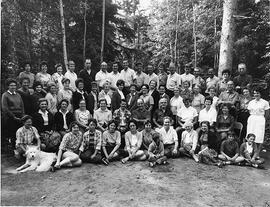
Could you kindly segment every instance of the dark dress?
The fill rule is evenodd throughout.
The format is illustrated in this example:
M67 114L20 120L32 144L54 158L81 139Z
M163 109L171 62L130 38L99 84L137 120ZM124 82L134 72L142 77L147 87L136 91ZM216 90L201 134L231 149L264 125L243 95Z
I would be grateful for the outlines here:
M157 108L158 110L159 100L160 100L160 96L159 92L155 89L152 93L151 96L152 96L154 100L154 103L151 113L152 116L156 110Z
M61 131L65 131L64 126L64 118L62 113L58 111L58 112L55 113L54 118L55 126L55 130L59 132ZM74 117L72 113L70 112L69 111L66 115L66 123L69 128L69 125L74 121Z
M111 103L111 107L113 113L115 110L120 108L121 100L121 96L118 91L114 91L112 96Z
M21 89L20 89L16 91L20 94L24 104L24 108L25 114L30 115L31 115L35 112L33 106L33 100L29 90L26 92Z
M73 91L72 99L73 111L74 111L79 108L79 103L81 99L85 99L87 104L88 101L87 100L88 98L88 94L84 92L83 94L82 94L77 91L75 91L74 93ZM86 107L88 111L89 110L87 105L86 103Z

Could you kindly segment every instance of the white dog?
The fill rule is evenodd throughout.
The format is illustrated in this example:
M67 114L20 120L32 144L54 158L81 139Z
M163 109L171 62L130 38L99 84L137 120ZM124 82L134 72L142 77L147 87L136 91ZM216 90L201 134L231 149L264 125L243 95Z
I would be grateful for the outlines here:
M16 169L19 172L24 172L33 170L41 172L42 171L49 171L51 165L55 160L56 162L57 157L55 153L47 153L39 150L41 149L37 146L27 146L26 153L26 163L20 167Z

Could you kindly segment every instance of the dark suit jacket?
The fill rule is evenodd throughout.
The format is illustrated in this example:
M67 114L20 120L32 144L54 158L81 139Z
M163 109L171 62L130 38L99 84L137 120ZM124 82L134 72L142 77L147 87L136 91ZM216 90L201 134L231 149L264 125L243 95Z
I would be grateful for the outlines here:
M118 91L114 91L111 99L111 107L113 113L116 109L120 108L121 98L121 96Z
M63 129L64 125L64 118L62 113L58 111L59 112L56 112L54 116L55 128L56 131L65 131L64 127ZM74 119L74 117L72 113L70 112L69 111L66 115L66 121L68 128L69 126Z
M139 97L138 93L136 93L132 98L130 104L128 104L131 96L129 93L126 98L127 103L127 107L130 112L133 113L131 112L137 108L137 101Z
M73 91L72 99L73 111L74 111L79 108L79 103L82 98L83 100L83 96L84 96L84 98L86 101L87 104L87 100L88 96L85 92L82 96L82 94L77 91L75 91L74 93ZM86 108L89 110L87 106L86 104Z
M160 97L160 96L159 92L155 89L151 95L153 97L154 101L153 109L152 110L152 115L154 113L157 108L158 110L158 104Z
M95 72L94 74L93 69L91 69L91 73L89 74L86 69L84 69L80 71L79 74L79 78L82 78L84 81L84 87L87 93L89 94L91 90L91 82L95 81Z
M39 133L43 132L48 131L54 130L54 118L52 113L48 112L48 125L46 126L44 126L44 121L41 114L37 112L33 115L33 126L36 127Z

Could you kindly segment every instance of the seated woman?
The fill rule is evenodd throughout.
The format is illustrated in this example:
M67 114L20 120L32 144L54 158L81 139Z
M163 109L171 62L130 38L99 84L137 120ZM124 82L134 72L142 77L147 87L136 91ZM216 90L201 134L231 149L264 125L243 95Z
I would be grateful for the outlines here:
M98 120L97 121L97 127L103 132L107 130L108 126L108 122L112 119L112 115L111 111L107 109L107 103L106 99L100 99L99 102L100 108L95 111L94 112L94 119Z
M31 96L32 99L32 103L33 113L36 113L38 111L39 107L39 100L40 98L44 98L46 95L46 94L45 90L43 90L41 82L35 81L37 82L34 82L33 86L34 92Z
M175 115L177 115L177 111L184 106L183 99L180 95L180 89L179 87L175 87L174 90L174 95L170 100L171 112L172 110L173 115L177 116Z
M59 149L56 163L54 167L60 169L58 168L65 167L74 167L81 166L82 162L78 154L79 154L79 147L81 146L82 140L82 133L79 129L79 125L75 122L72 122L70 126L70 132L64 135L64 136L59 147Z
M143 150L140 150L142 143L142 133L138 131L137 130L137 122L134 120L130 120L129 125L129 130L125 135L125 142L126 146L125 147L125 151L127 152L128 156L122 159L121 161L123 164L130 160L139 160L141 161L146 160L146 156Z
M190 122L188 122L184 124L185 130L182 134L181 143L179 151L180 154L188 157L192 157L196 162L199 162L199 160L196 154L195 153L197 147L198 141L198 134L193 128L193 124Z
M82 143L79 149L79 155L83 162L102 163L101 147L102 143L102 132L96 129L97 125L97 121L94 119L90 119L89 122L89 129L88 131L84 133ZM104 164L109 164L105 162Z
M220 153L218 156L219 159L225 162L222 163L228 165L232 164L236 164L241 162L245 159L239 156L239 146L237 141L235 135L234 131L229 131L227 137L227 139L222 142L221 145L220 149Z
M182 86L182 90L180 91L180 95L184 100L184 98L188 98L192 99L192 92L190 88L191 86L190 87L190 82L188 81L184 81Z
M142 131L144 126L144 122L151 119L151 116L150 111L146 110L145 107L143 99L139 98L137 101L137 106L138 108L132 112L132 118L136 121L138 125L137 124L137 129L140 131Z
M81 99L79 103L79 108L75 110L74 117L75 115L75 120L76 120L80 127L80 129L83 133L87 130L88 130L89 121L92 117L90 113L86 108L86 101L83 99Z
M171 121L170 117L164 117L163 126L161 129L157 129L157 132L159 132L161 136L161 140L163 141L165 153L164 154L167 158L173 157L173 158L178 156L179 155L178 148L179 144L178 143L178 137L176 132L171 125Z
M115 120L111 120L108 124L108 130L107 130L103 133L102 148L104 154L107 161L108 162L119 159L119 148L121 144L121 136L120 132L117 130L117 124Z
M198 154L199 161L206 164L215 165L222 167L222 162L218 160L219 144L220 143L215 133L210 131L210 125L208 121L202 121L200 125L200 130L198 134L198 141L200 149L199 153Z
M20 120L23 122L23 126L18 129L16 133L16 149L14 150L15 156L18 159L20 159L25 153L27 149L27 145L35 145L40 146L40 137L36 128L32 126L32 117L28 115L26 115Z
M216 88L214 87L209 87L209 93L208 91L210 98L211 96L213 100L212 105L212 107L216 109L217 111L218 106L218 102L219 98L215 95L218 94L216 92Z
M98 98L99 100L104 99L106 100L107 104L107 108L110 109L111 109L111 104L113 92L110 88L110 84L106 82L105 84L104 82L103 89L104 90L101 90L98 96Z
M227 104L223 104L221 107L221 113L222 114L218 115L216 125L216 131L220 134L221 140L222 140L226 139L228 131L233 130L233 126L235 121L233 115L232 117L229 113L229 106Z
M210 129L213 131L215 131L215 127L217 118L217 112L215 108L210 106L212 106L212 101L213 101L212 97L209 96L205 98L205 104L204 102L205 108L200 111L199 116L199 123L200 123L204 121L208 121L210 124Z
M54 118L52 113L51 113L47 110L48 104L48 103L47 99L43 98L39 100L39 108L38 112L33 115L33 126L35 126L40 134L41 144L41 149L45 151L52 152L56 152L58 149L59 145L61 141L61 135L57 132L54 129Z
M152 142L152 138L153 136L156 132L152 129L152 125L150 120L147 120L144 124L144 129L142 131L142 144L141 149L145 151L145 154L147 154L149 146Z
M244 159L244 163L249 166L251 166L257 168L261 168L263 163L264 163L264 159L263 158L259 158L259 151L255 142L255 137L257 137L253 134L252 133L248 134L246 138L246 142L242 143L242 144L240 147L240 157Z
M58 100L57 97L57 88L55 83L52 83L48 84L48 91L50 91L46 94L45 99L47 99L48 103L48 105L47 110L54 115L57 111Z
M165 116L172 117L173 117L173 115L168 105L167 99L165 98L161 98L159 101L159 108L154 112L153 117L153 122L156 127L161 128L163 124L163 120Z
M148 153L149 157L148 159L150 168L151 167L153 167L158 164L159 165L168 163L167 162L167 158L164 154L164 145L160 137L159 133L155 133L153 136L153 139L150 145L149 144Z
M148 93L149 91L149 86L147 84L143 84L141 88L142 94L140 97L140 100L141 98L144 102L145 109L150 112L152 111L154 104L154 100L152 96L148 94L150 93Z
M115 110L113 114L113 118L116 122L119 127L121 126L122 127L126 127L127 129L127 124L129 121L131 116L131 112L127 109L127 104L125 99L122 99L120 104L120 108Z
M60 133L62 137L67 133L69 132L69 126L74 120L73 114L69 111L68 110L69 103L68 100L64 99L62 99L60 103L59 102L60 107L59 111L54 115L55 129L56 131Z
M197 110L197 114L198 113L202 110L204 106L205 98L200 92L200 90L199 86L195 85L193 88L193 97L191 105Z

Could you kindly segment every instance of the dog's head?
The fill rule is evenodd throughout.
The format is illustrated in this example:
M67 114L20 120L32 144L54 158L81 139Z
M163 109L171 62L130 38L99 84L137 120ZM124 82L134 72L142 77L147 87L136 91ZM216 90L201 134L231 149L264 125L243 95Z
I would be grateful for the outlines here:
M38 156L40 149L38 146L27 146L26 151L26 155L28 159L34 159Z

